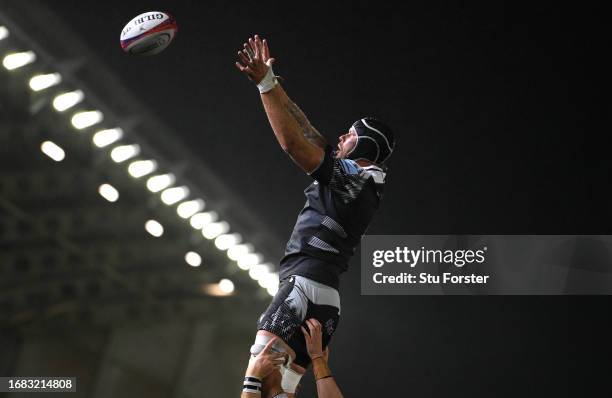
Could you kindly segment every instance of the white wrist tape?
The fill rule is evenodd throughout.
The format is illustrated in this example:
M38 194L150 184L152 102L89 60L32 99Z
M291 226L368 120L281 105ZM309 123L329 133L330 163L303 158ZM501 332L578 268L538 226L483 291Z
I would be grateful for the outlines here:
M265 76L257 86L261 94L265 93L273 89L278 83L278 82L274 73L271 65L268 65L268 70L266 75Z
M282 376L281 385L282 389L287 393L291 393L294 394L298 386L303 374L299 373L295 371L290 368L286 368Z
M262 384L260 379L250 376L246 376L244 380L243 391L243 392L262 395L261 394Z

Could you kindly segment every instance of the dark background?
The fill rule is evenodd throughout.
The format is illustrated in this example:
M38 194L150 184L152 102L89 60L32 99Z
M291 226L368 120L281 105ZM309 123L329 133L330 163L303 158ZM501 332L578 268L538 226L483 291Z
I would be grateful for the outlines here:
M272 55L278 59L274 71L284 77L286 91L331 142L358 118L374 114L386 120L396 131L397 149L391 160L384 202L368 234L467 233L610 233L609 150L604 144L610 126L600 122L610 110L600 75L607 69L601 60L608 47L603 10L583 5L561 10L557 3L519 7L500 3L483 5L437 3L405 4L386 2L315 2L137 1L105 3L65 0L53 2L53 8L112 68L123 83L166 122L182 134L180 138L198 154L280 234L288 236L304 199L302 192L309 181L278 147L262 110L256 90L233 66L236 53L246 38L255 33L269 39ZM571 390L580 391L597 380L595 362L609 338L604 325L610 320L608 297L368 297L359 295L359 270L355 260L342 282L342 321L332 344L331 366L346 396L539 396L546 395L569 396ZM150 58L127 57L119 48L119 34L124 24L139 13L157 9L175 14L180 30L175 42L163 54ZM313 396L310 376L303 379L307 396ZM589 380L577 378L580 370L590 372Z

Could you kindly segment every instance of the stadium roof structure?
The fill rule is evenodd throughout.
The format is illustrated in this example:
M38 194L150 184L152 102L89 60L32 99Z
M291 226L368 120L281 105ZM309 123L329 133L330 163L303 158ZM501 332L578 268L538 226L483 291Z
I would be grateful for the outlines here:
M166 317L218 319L231 312L239 323L239 313L265 304L278 287L278 276L273 265L282 243L247 205L215 176L214 169L175 138L177 134L122 86L100 59L39 2L3 2L0 16L0 142L0 323L14 328L54 321L111 325L133 320L154 320Z

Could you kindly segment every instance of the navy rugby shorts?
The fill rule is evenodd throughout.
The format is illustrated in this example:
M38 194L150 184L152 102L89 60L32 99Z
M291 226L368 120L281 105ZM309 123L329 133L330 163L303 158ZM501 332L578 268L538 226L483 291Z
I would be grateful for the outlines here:
M311 361L308 355L304 336L299 326L303 326L308 330L305 319L316 318L322 324L322 341L325 350L338 324L340 316L340 300L339 293L336 289L301 276L293 275L284 279L280 282L279 289L266 311L261 315L258 325L258 330L265 330L278 336L286 342L296 353L295 364L307 368Z

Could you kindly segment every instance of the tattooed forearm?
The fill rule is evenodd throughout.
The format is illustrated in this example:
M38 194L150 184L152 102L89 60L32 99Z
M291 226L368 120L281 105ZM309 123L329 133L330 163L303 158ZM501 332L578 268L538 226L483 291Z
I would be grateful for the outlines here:
M305 115L297 105L291 101L287 101L284 105L289 112L298 124L303 135L307 140L313 144L323 148L327 145L327 141L311 124Z

